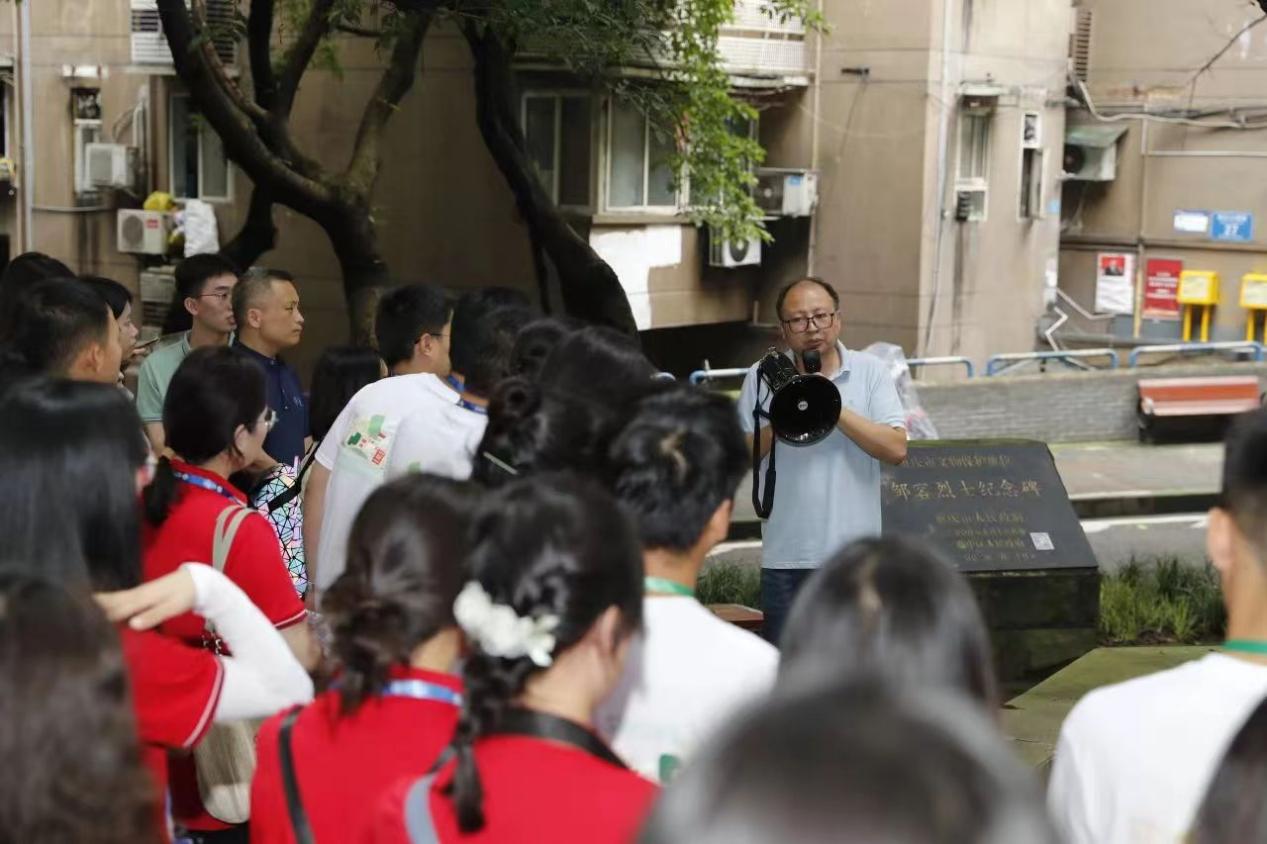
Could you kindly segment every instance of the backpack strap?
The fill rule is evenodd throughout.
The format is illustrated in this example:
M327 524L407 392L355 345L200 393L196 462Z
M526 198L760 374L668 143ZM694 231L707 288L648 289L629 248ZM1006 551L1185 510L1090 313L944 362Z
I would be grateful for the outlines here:
M410 844L440 844L430 806L430 792L436 777L436 773L429 773L413 783L406 795L403 807L405 828Z
M315 839L300 795L291 739L292 729L303 708L297 705L287 713L282 722L279 733L279 741L280 765L284 792L293 833L297 844L315 844Z

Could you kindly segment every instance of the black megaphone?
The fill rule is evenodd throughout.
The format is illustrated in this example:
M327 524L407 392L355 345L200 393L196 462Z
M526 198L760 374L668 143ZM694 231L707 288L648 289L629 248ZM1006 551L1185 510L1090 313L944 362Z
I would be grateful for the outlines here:
M759 374L769 387L772 393L768 415L775 434L780 440L796 446L813 445L829 435L838 422L842 407L840 393L831 381L816 374L821 368L821 355L815 351L805 352L801 357L808 375L799 373L791 360L772 349L762 360L758 368Z

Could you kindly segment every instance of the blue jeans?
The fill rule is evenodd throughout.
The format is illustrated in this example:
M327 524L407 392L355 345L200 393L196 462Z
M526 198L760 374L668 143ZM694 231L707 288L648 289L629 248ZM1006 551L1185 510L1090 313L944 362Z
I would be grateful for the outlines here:
M785 569L776 569L762 567L761 572L760 592L761 598L761 608L763 613L762 636L777 647L788 615L795 599L804 582L815 570L807 568Z

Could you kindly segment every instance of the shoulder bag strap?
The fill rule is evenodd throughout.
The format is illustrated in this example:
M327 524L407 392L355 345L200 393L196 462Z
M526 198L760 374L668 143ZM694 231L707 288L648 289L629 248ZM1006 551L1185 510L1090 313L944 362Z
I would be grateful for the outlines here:
M436 774L430 773L415 781L406 794L403 809L405 828L410 844L440 844L430 806L430 793Z
M223 574L235 536L242 523L253 511L243 505L231 504L219 513L214 527L211 566ZM206 632L215 637L214 625L208 620L204 623Z
M270 514L287 505L301 493L303 480L315 459L317 450L323 440L319 440L314 443L310 452L302 464L296 476L294 484L285 490L269 502L268 509Z
M292 729L303 707L295 706L283 719L279 733L280 766L284 791L293 833L297 844L315 844L315 839L300 796L291 740Z

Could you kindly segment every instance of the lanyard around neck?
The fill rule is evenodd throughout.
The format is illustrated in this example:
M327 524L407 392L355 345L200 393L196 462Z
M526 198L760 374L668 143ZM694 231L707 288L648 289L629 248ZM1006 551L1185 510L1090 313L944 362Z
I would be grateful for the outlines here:
M1222 646L1224 650L1234 652L1242 653L1259 656L1267 656L1267 641L1258 640L1232 639L1226 641Z
M692 588L666 578L647 576L644 580L644 587L647 593L688 597L695 598L695 590Z
M488 735L518 735L562 743L583 751L590 755L621 768L628 766L596 735L588 729L572 721L551 714L520 708L512 708L505 713Z
M174 469L173 474L178 480L191 485L220 495L233 501L240 503L240 499L234 494L223 486L207 478Z
M473 403L461 396L465 391L464 383L453 375L449 374L444 380L458 395L457 405L464 409L480 415L487 415L487 409L479 405Z
M460 693L442 685L414 678L416 679L398 679L390 681L385 685L382 693L382 697L399 697L444 703L454 706L461 706L462 698Z

